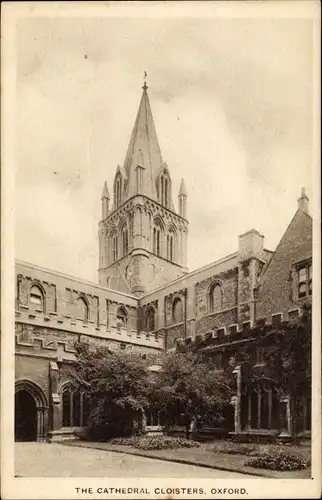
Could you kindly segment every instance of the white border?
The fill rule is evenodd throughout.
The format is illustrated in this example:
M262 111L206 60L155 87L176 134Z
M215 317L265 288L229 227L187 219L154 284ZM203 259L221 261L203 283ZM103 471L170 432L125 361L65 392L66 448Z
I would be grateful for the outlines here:
M218 17L261 18L266 17L290 18L305 17L314 20L315 30L315 63L313 81L315 94L314 107L315 126L314 133L314 163L313 168L315 191L311 201L314 228L313 239L314 252L313 257L314 274L313 307L313 344L319 348L313 348L313 403L312 412L314 423L312 432L313 452L313 479L301 480L251 479L233 480L169 479L165 478L156 480L139 478L128 480L108 478L108 486L146 487L151 493L143 498L169 498L169 495L156 495L153 491L155 484L165 488L202 486L208 491L212 488L247 488L247 498L319 498L321 489L321 456L320 452L321 436L321 410L320 406L321 382L320 284L317 277L321 276L320 217L320 105L319 93L320 89L320 3L314 1L240 2L100 2L42 3L38 2L2 3L2 157L3 161L1 210L2 216L2 263L1 268L2 288L1 307L2 345L1 384L1 445L2 497L6 499L42 499L98 498L94 495L76 495L75 487L92 487L94 492L98 486L106 486L107 480L102 478L14 478L13 445L14 330L14 211L13 202L14 198L15 142L14 126L15 104L15 23L19 17L31 16L92 17L108 16L113 17L160 17L167 18L179 16L189 18L214 16ZM101 495L99 498L129 498L130 495ZM199 498L227 498L225 494L204 495ZM176 495L171 498L186 498L186 495ZM239 498L235 494L228 497Z

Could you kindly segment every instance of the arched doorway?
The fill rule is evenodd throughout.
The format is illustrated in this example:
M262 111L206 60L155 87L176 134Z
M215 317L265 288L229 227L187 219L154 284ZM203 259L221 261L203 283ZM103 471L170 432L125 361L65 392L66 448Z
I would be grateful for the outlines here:
M15 441L37 441L37 410L36 403L32 395L26 390L19 390L15 395Z
M16 382L15 387L15 441L43 441L46 439L48 423L48 402L46 396L40 387L34 383L28 380L21 380Z

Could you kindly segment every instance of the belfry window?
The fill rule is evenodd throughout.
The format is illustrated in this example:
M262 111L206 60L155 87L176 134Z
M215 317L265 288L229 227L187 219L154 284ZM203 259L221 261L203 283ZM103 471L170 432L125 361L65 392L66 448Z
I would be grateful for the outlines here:
M160 203L161 204L167 208L169 207L170 203L169 204L170 196L170 180L167 171L163 171L160 177L159 201Z
M120 173L118 173L114 182L114 196L115 208L119 207L121 205L122 201L122 194L123 196L122 189L122 177Z
M125 256L128 252L128 231L127 227L123 227L122 232L122 244L123 256Z
M161 255L161 228L157 223L153 229L153 253L159 256Z
M165 207L168 207L168 180L166 177L164 180L164 203Z
M174 233L172 229L171 228L167 236L167 259L173 262L174 260Z
M164 179L162 175L161 177L161 202L163 205L164 193Z
M118 239L117 234L113 234L112 239L112 247L113 257L113 261L116 261L118 258Z

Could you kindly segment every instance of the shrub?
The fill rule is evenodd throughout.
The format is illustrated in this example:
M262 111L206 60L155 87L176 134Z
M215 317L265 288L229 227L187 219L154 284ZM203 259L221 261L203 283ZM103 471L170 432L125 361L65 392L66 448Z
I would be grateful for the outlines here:
M148 436L140 438L136 441L135 440L134 446L139 449L146 450L158 450L167 449L188 448L199 447L200 445L198 442L187 440L183 438L162 436Z
M128 446L132 446L138 449L147 450L177 449L178 448L189 448L198 447L201 445L197 442L188 440L181 438L162 436L150 436L142 437L134 436L136 437L122 438L114 438L109 441L109 443L119 445Z
M133 437L120 437L114 438L110 440L109 441L110 444L113 444L127 446L134 446L137 441L139 438L135 436L131 436Z
M294 470L305 469L310 466L310 460L305 459L302 455L298 454L296 455L288 453L284 451L280 451L275 454L265 453L258 457L250 460L245 463L245 466L247 466L272 470Z
M259 451L258 447L254 446L241 445L237 445L237 446L226 447L218 451L228 454L236 454L250 456L257 456L259 455Z

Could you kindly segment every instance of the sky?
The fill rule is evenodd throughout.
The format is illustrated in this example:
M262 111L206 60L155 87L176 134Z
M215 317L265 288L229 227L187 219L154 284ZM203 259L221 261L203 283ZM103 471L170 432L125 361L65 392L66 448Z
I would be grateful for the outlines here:
M254 227L265 236L265 247L273 251L296 210L301 187L305 185L309 198L312 193L313 139L313 93L312 88L313 54L312 21L308 19L190 18L72 17L41 17L21 18L17 24L16 136L17 150L15 181L15 246L16 258L92 281L97 281L98 255L98 224L101 213L101 192L106 179L111 194L116 167L123 164L141 96L144 70L148 73L147 81L149 97L163 158L167 162L172 179L175 206L180 182L184 178L188 196L189 235L188 240L188 266L190 271L238 250L238 235Z

